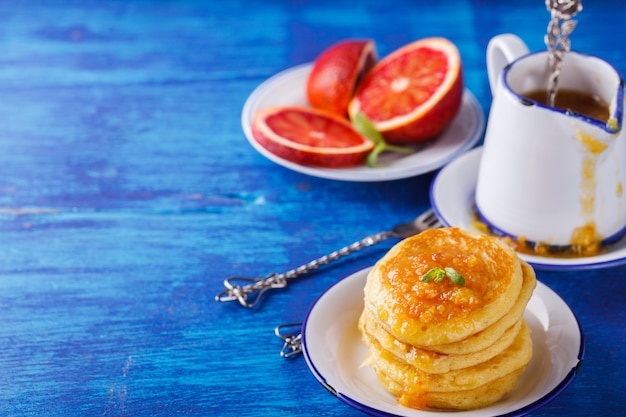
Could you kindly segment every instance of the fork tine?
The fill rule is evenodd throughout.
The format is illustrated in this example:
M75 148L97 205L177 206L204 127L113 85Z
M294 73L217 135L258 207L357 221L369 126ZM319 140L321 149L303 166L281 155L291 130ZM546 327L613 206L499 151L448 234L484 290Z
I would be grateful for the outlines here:
M438 228L442 226L433 210L432 209L428 209L409 222L396 224L392 229L391 236L402 238L406 238L431 228Z
M438 228L443 226L436 215L433 209L431 208L418 217L417 222L420 225L425 228Z

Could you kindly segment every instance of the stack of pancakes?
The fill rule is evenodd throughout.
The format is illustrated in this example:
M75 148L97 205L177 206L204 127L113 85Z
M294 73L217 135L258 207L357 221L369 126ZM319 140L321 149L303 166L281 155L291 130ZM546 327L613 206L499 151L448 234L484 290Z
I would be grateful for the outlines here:
M496 238L456 228L430 229L395 245L370 271L364 291L364 308L359 321L359 329L368 348L366 364L372 367L385 388L396 396L401 405L421 409L474 409L496 402L513 389L524 371L532 355L530 331L523 319L523 313L536 285L533 268L518 257L512 249ZM465 283L460 285L447 278L425 282L422 277L433 268L452 268L464 277Z

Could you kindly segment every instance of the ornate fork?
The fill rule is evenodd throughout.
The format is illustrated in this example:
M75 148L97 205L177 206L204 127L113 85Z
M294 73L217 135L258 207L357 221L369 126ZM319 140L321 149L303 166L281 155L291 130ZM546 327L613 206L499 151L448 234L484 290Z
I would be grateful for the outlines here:
M429 209L413 220L409 222L397 224L391 230L378 233L368 236L359 241L291 270L281 274L273 272L264 278L229 277L224 280L225 289L216 295L215 300L220 302L233 301L238 301L240 305L249 308L255 307L268 290L286 287L289 280L297 277L350 254L390 238L398 238L402 239L416 234L430 228L442 227L433 210Z

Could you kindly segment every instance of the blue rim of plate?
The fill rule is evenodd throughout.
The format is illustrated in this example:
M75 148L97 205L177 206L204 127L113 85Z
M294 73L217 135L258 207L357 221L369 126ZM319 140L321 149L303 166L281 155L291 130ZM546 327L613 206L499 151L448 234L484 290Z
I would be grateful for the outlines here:
M430 201L434 212L444 226L457 227L471 229L471 212L474 205L474 196L479 163L483 147L477 147L455 158L437 172L431 184L430 193ZM569 271L594 269L612 267L626 264L626 237L609 246L609 252L598 255L582 258L550 258L524 254L520 253L519 256L537 269L555 271ZM453 206L458 210L464 210L463 219L459 216L450 216L448 205ZM453 193L442 191L443 187L448 187L452 181L461 188ZM442 204L440 196L445 194L453 197L454 201L446 205Z
M297 164L279 157L268 151L254 140L251 129L251 123L255 113L262 108L274 105L279 106L287 105L308 106L305 90L306 79L312 67L312 62L295 66L282 71L270 77L256 87L246 100L242 110L241 121L245 137L254 149L269 160L288 169L315 177L345 181L366 182L386 181L407 178L427 173L438 169L457 156L470 149L482 138L485 126L485 117L482 109L477 99L468 89L464 90L461 110L470 121L457 124L458 129L470 127L471 131L465 132L462 139L452 138L446 135L446 131L451 132L451 127L443 132L439 138L424 144L423 152L429 149L437 149L438 143L444 140L455 143L446 143L450 150L440 152L436 159L425 161L412 165L409 163L418 156L414 154L388 161L388 165L375 168L361 167L335 169L331 168L311 167ZM302 84L302 89L297 91L292 88L284 94L277 95L272 93L282 84ZM455 124L454 119L451 126ZM381 160L385 159L383 154Z
M339 391L329 383L323 373L315 364L308 349L308 338L307 329L312 318L316 313L316 309L323 300L327 300L340 286L350 285L354 281L363 280L363 285L370 267L356 272L330 286L318 297L309 310L302 325L302 342L303 354L308 367L318 382L329 392L341 401L358 410L377 417L404 417L408 416L419 417L420 413L426 416L443 415L453 413L457 415L462 415L464 411L436 410L417 410L398 406L400 410L406 410L406 413L398 414L384 411L364 404L354 399L347 394ZM537 410L551 402L563 392L573 381L581 367L585 352L585 338L580 321L568 304L554 291L538 280L533 299L539 290L546 296L554 298L568 314L569 319L574 321L577 327L579 342L577 361L569 370L565 376L549 391L536 400L510 412L494 415L494 417L517 417L524 416ZM483 410L488 412L488 408L467 411L473 413L479 413ZM550 306L555 309L555 304Z

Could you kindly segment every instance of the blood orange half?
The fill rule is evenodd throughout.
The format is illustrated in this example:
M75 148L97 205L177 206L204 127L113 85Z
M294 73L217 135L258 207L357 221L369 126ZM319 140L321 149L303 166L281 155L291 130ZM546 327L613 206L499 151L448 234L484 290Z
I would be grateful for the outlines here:
M378 62L363 79L348 107L348 111L351 118L361 111L368 117L388 142L397 144L416 143L434 138L446 128L459 111L463 93L463 82L461 60L458 50L452 42L443 38L426 38L407 45L393 52Z
M252 133L255 140L268 151L284 159L303 165L338 168L363 164L367 155L374 147L374 143L368 139L360 135L347 120L331 113L315 109L302 107L273 107L260 110L256 113L252 126Z
M314 62L312 70L307 81L307 97L312 107L329 111L340 116L347 117L347 108L357 86L364 74L372 68L377 60L377 56L374 41L366 39L349 39L334 44L321 53Z

